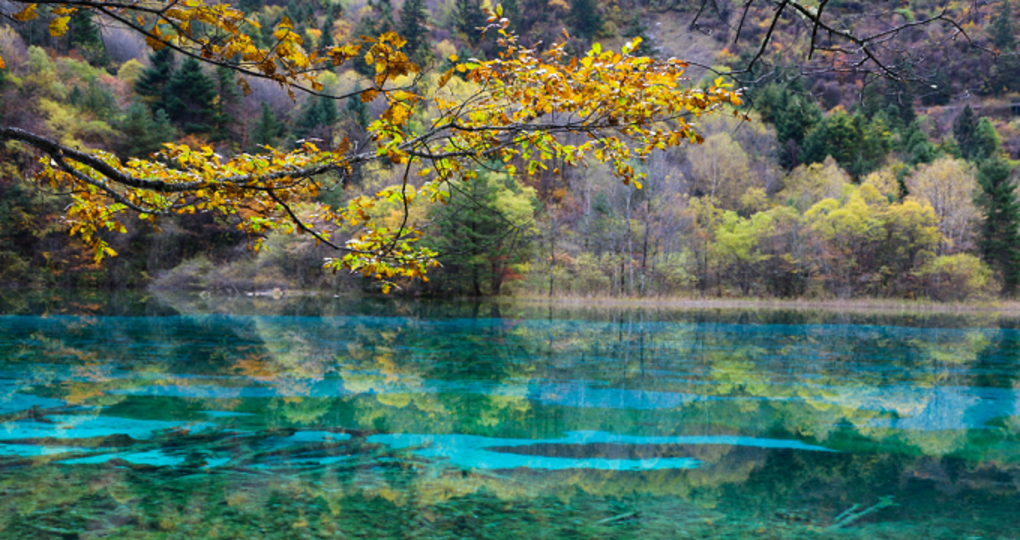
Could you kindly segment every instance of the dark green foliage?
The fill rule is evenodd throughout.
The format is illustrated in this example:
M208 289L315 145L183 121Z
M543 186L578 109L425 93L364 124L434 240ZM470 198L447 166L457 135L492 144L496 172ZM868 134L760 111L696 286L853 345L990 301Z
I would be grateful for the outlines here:
M257 150L264 146L274 146L284 133L284 128L283 124L279 122L274 112L267 103L262 103L261 108L261 113L258 121L253 128L250 139L252 150Z
M68 29L68 37L71 47L78 50L85 58L95 65L106 65L109 61L104 42L98 28L92 19L92 11L80 10L72 14Z
M407 0L401 9L398 33L407 40L404 50L412 61L422 66L433 58L429 44L428 13L424 0Z
M876 116L869 121L860 113L851 116L842 111L837 111L820 123L810 132L805 140L803 158L805 163L820 163L831 155L853 178L858 179L880 167L890 149L891 142L888 136L888 128L882 116Z
M775 126L780 147L780 163L790 170L801 162L801 150L806 136L823 118L822 111L814 101L790 88L772 84L765 87L754 99L754 106L762 115L763 120L771 123Z
M335 46L335 40L333 36L333 30L335 19L331 11L325 18L321 31L322 33L320 41L320 49L326 49Z
M1003 294L1010 296L1015 295L1020 284L1020 203L1016 191L1016 184L1009 166L1004 160L998 158L985 161L979 169L977 178L982 191L977 201L984 211L985 219L981 226L980 248L986 261L1003 275Z
M498 295L510 271L510 265L525 256L522 251L525 241L516 219L509 215L514 200L528 197L511 176L494 173L482 173L477 178L457 184L448 204L436 204L430 209L429 216L433 223L429 239L432 245L441 255L444 266L441 277L434 279L433 286L443 288L443 292L467 293L476 296L484 294Z
M455 4L454 23L454 30L470 43L475 44L480 40L481 35L478 29L486 25L487 18L481 7L480 0L456 0Z
M144 104L136 101L129 106L123 118L116 126L122 135L121 142L118 146L118 152L124 157L144 157L160 149L163 143L175 137L175 130L166 113L163 109L158 109L154 115Z
M303 113L297 125L297 135L301 138L308 138L313 137L328 140L331 129L339 119L334 99L324 96L309 100Z
M503 8L503 17L508 19L510 22L510 28L515 28L517 23L518 23L521 15L520 10L520 4L519 0L508 0L499 3Z
M93 79L88 82L85 91L81 94L79 102L75 104L83 111L91 113L96 118L104 121L111 118L118 109L115 98L111 91L104 86L97 79Z
M943 154L937 146L930 141L928 136L915 121L899 132L899 140L898 149L905 157L908 163L915 166L920 164L932 162Z
M175 68L173 51L169 48L164 48L149 55L150 66L142 72L135 84L135 91L152 109L163 108L167 100L167 89L173 76Z
M200 63L192 58L187 58L173 75L167 87L166 110L170 119L186 133L215 135L222 119L219 103L219 95L216 83L202 71Z
M1013 22L1014 11L1009 0L1002 0L998 10L991 23L989 32L992 38L993 43L999 51L1005 52L1012 51L1016 45L1016 37L1015 28Z
M977 129L978 119L968 104L955 120L953 124L953 134L962 157L970 160L974 153L974 137Z
M347 99L345 106L345 114L349 116L352 120L362 128L367 128L370 122L369 113L367 104L362 101L358 95ZM354 92L360 91L360 87L355 87Z
M591 40L602 32L604 24L604 20L602 15L598 8L598 2L595 0L571 0L570 19L574 33L587 39Z
M640 13L635 13L632 17L627 27L624 31L624 37L630 38L639 37L642 41L635 51L631 54L642 56L654 57L660 52L653 44L652 40L648 33L648 28L642 19Z

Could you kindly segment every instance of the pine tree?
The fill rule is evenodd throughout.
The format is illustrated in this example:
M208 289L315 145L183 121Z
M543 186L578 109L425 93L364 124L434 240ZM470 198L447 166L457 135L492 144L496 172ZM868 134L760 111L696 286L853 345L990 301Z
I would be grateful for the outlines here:
M570 17L575 33L590 40L597 36L603 30L604 20L598 8L597 0L571 0Z
M658 49L652 45L652 41L648 33L648 28L642 19L639 13L635 13L624 33L624 37L631 38L637 37L641 38L641 42L637 48L632 54L639 56L655 57L658 53Z
M1001 147L1001 140L996 129L989 118L983 116L978 122L971 142L972 152L971 159L975 161L979 161L995 157L1000 153Z
M142 71L135 84L135 90L145 103L149 104L152 109L161 108L166 101L167 97L166 91L175 71L173 52L168 46L160 50L150 54L149 58L151 66Z
M1013 11L1009 0L1002 0L999 11L991 23L990 33L994 44L999 51L1006 52L1013 50L1016 45L1015 29L1012 21Z
M481 36L478 28L486 26L487 18L483 11L479 0L456 0L455 4L454 27L457 33L462 34L469 43L476 44L479 40Z
M334 100L326 96L321 96L316 99L310 100L298 124L297 134L302 138L308 138L313 137L328 140L332 129L339 119Z
M510 27L514 29L518 23L519 25L520 13L520 4L519 0L506 0L499 3L503 8L503 17L508 19L510 22Z
M336 20L331 11L326 17L321 30L320 49L325 50L335 46L335 40L333 34L333 28Z
M401 9L398 33L407 40L404 49L411 60L422 66L433 57L429 45L428 32L428 12L423 0L407 0Z
M260 148L267 145L271 146L275 145L276 141L283 135L284 127L278 120L275 114L271 108L267 103L263 102L261 108L261 113L258 121L254 127L251 136L251 145L253 150Z
M977 178L982 191L977 201L984 211L985 219L981 227L980 247L986 261L1000 272L1003 278L1003 293L1008 296L1014 296L1020 283L1020 201L1017 196L1017 187L1007 163L999 158L986 160L979 169Z
M367 128L370 122L369 113L367 104L362 101L359 96L355 96L348 99L345 106L346 112L362 129ZM360 91L360 87L355 86L354 90L355 92Z
M974 145L973 140L977 129L978 119L968 104L953 123L953 134L962 157L965 159L971 159L974 153Z
M109 60L105 46L98 28L92 19L93 13L87 10L78 10L70 17L68 34L70 45L78 51L94 65L105 65Z
M182 63L181 68L174 73L167 87L166 111L172 121L186 133L203 134L214 134L219 126L220 118L219 96L216 83L202 71L200 62L193 58L188 58Z
M119 153L125 157L143 157L160 149L163 142L174 137L174 128L165 112L160 108L154 116L143 103L136 101L129 106L122 120L118 123L117 128L122 137L121 143L117 145Z

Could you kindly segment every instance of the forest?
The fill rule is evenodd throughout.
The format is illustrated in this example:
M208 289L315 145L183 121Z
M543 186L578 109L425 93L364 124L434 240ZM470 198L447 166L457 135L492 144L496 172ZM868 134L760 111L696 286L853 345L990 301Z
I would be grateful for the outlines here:
M831 30L819 37L797 24L776 25L776 5L748 2L613 0L511 0L496 6L485 0L238 0L236 7L254 21L243 33L253 47L279 49L281 45L347 55L335 67L317 74L308 93L224 63L204 61L85 8L98 4L4 2L0 34L0 124L33 132L70 149L100 151L138 170L153 152L166 163L200 153L207 160L320 147L386 153L385 142L428 130L458 102L469 111L482 83L465 72L500 56L505 44L486 28L495 12L518 42L575 66L608 50L630 50L624 57L689 62L682 76L691 88L713 88L729 73L734 91L690 120L692 144L657 144L654 131L640 134L657 150L607 155L585 163L571 153L576 141L549 149L537 138L517 154L476 153L452 166L458 173L437 186L425 182L426 167L393 157L359 161L315 175L317 190L278 204L277 209L356 208L358 220L309 218L338 224L324 237L297 223L283 226L227 211L217 197L201 195L158 221L144 212L126 217L90 216L101 225L86 229L81 196L45 179L55 170L24 140L6 137L0 162L0 287L193 290L232 294L301 290L443 296L881 298L963 301L1015 297L1020 286L1020 5L1014 0L959 2L913 0L881 14L871 2L840 0L827 7L861 35L882 36L896 24L896 46L869 71L842 62ZM430 261L403 271L336 259L330 240L367 242L364 227L371 220L375 232L415 225L414 247ZM416 95L442 95L435 106L403 107L371 94L384 67ZM424 204L408 205L408 183L416 185ZM399 49L382 69L380 50Z

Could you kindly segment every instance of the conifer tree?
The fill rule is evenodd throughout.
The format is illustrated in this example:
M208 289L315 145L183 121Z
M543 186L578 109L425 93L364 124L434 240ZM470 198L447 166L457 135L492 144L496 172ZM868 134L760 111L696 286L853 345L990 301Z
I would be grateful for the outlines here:
M962 157L965 159L971 159L974 153L974 137L977 129L978 119L968 104L953 123L953 134Z
M135 85L135 90L150 107L154 110L163 107L167 99L167 88L174 74L175 69L173 52L168 46L148 55L151 66L142 71Z
M166 111L169 116L185 133L206 134L215 134L220 118L219 98L215 82L204 73L199 62L193 58L188 58L182 63L181 68L174 73L167 87Z
M655 57L659 51L653 44L648 32L648 27L641 18L640 13L635 13L631 19L628 26L624 32L624 37L630 38L639 37L642 41L633 53L639 56Z
M1004 52L1012 51L1016 45L1015 28L1012 21L1013 11L1010 0L1002 0L999 10L991 22L990 33L994 44L999 51Z
M487 18L481 7L479 0L456 0L455 4L454 25L456 32L464 36L469 43L476 44L480 37L480 33L478 28L485 26Z
M430 60L432 56L429 45L428 32L428 12L423 0L407 0L401 10L398 32L407 42L404 48L410 58L419 65L423 65Z
M71 47L76 49L93 64L100 65L105 65L109 60L104 43L98 28L92 18L92 12L85 10L79 10L72 15L69 24L69 40Z
M163 142L174 137L174 128L164 110L159 108L155 115L141 102L135 101L128 108L123 118L117 125L118 130L122 135L122 141L118 146L118 152L126 157L143 157L160 149Z
M251 145L253 150L267 145L271 146L275 145L278 139L283 136L284 128L283 124L279 122L275 114L271 108L267 103L263 102L261 106L261 113L258 121L255 125L251 137Z
M370 122L367 104L355 97L347 100L345 106L346 112L362 129L367 128ZM357 92L362 89L357 85L354 90Z
M1020 201L1017 196L1017 187L1008 164L1000 158L986 160L979 168L977 178L982 192L977 201L984 211L985 218L981 228L980 247L987 262L1001 272L1003 279L1003 293L1008 296L1014 296L1020 283Z
M575 33L590 40L597 36L603 30L604 20L598 8L597 0L571 0L570 17Z
M971 154L970 158L974 161L979 161L995 157L1000 152L1001 146L1001 140L996 129L989 118L985 117L981 117L978 123L971 141Z

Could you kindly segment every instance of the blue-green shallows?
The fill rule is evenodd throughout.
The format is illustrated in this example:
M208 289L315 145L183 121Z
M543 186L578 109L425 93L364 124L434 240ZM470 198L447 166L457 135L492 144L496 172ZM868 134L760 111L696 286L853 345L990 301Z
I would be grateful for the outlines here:
M1019 538L1020 516L1020 333L998 320L948 324L888 316L876 322L715 311L672 313L598 312L531 319L525 309L512 317L388 316L170 315L146 316L0 315L0 538Z

